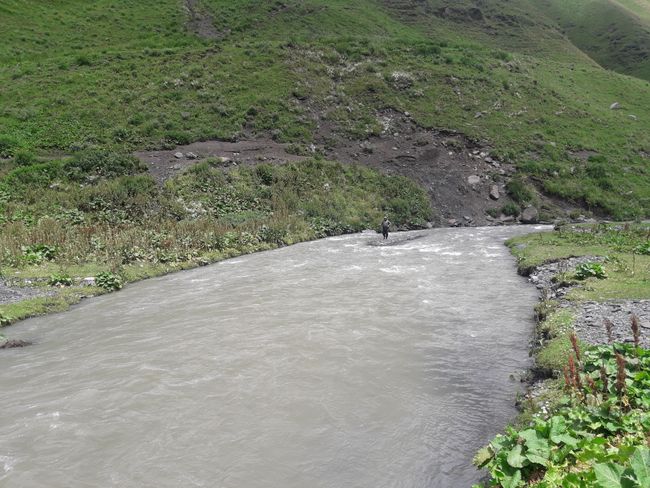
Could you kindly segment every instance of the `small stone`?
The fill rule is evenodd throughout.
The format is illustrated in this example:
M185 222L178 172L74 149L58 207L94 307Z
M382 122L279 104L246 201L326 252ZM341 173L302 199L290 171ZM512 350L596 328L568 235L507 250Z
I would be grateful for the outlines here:
M621 107L619 102L615 102L611 104L610 107L611 110L617 110L621 108Z
M491 199L496 200L497 200L500 198L500 194L499 189L497 185L492 185L489 195Z
M633 114L629 114L628 117L633 120L637 120L637 116Z
M176 152L174 155L175 158L178 159L182 159L184 156L182 152Z
M197 159L198 157L195 153L191 152L187 152L185 156L189 159Z
M94 286L96 285L96 281L95 277L86 277L81 281L82 286Z
M467 177L467 181L469 185L473 186L479 184L481 180L479 176L475 175L470 175L472 176Z

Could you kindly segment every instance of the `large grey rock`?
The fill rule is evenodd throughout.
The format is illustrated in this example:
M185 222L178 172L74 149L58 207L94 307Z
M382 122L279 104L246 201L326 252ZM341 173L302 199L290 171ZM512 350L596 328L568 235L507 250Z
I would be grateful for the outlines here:
M96 285L96 281L95 277L86 277L81 281L82 286L94 286Z
M497 185L492 185L491 189L490 190L490 195L489 193L490 198L494 200L498 200L500 198L500 194L499 189Z
M174 155L175 158L178 159L182 159L184 156L182 152L176 152Z
M616 110L621 108L620 104L619 102L615 102L611 104L610 107L611 110Z
M522 213L520 219L522 223L531 224L537 223L539 218L539 213L537 209L533 206L528 206Z
M189 152L185 154L188 159L197 159L198 157L195 153L191 152Z

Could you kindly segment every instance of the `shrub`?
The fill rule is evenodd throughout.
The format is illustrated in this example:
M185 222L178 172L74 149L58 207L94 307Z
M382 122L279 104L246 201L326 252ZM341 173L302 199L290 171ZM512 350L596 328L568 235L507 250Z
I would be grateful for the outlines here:
M509 216L517 217L520 213L520 207L514 203L513 202L509 202L507 203L501 207L501 211L504 215Z
M37 244L29 246L25 246L21 247L23 258L26 262L33 264L38 264L45 260L52 260L56 257L57 250L56 246L52 246L44 244Z
M584 280L588 278L594 277L600 279L605 279L607 276L602 264L598 263L581 263L576 268L575 277L580 280Z
M55 273L49 276L48 283L51 286L70 286L74 283L71 277L65 273Z
M27 166L31 164L36 160L34 154L29 151L23 150L19 150L15 152L14 159L14 163L19 166Z
M0 158L8 158L13 157L19 146L18 141L12 137L5 135L0 135Z
M136 158L130 155L101 150L89 150L75 155L72 160L65 163L64 169L69 179L77 181L87 181L89 176L100 176L108 178L113 178L119 176L136 174L145 170L144 165Z
M506 186L508 193L512 199L516 202L520 204L528 203L532 199L533 195L529 187L520 179L516 178L509 181Z
M95 277L97 286L109 291L113 291L121 289L123 287L123 283L120 277L115 274L111 272L101 272Z

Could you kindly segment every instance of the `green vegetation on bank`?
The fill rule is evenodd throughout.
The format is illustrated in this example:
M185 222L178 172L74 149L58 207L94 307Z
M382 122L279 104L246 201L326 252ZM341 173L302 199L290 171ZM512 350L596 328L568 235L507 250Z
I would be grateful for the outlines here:
M499 435L485 448L478 453L475 462L489 471L492 477L491 486L510 488L525 486L575 488L640 488L650 485L650 448L646 437L650 431L650 351L632 346L619 344L614 346L602 346L575 351L581 358L571 360L572 369L566 372L563 396L550 412L538 414L527 428L519 430L510 428L505 435Z
M635 344L612 344L587 347L581 346L573 331L575 312L571 307L560 307L557 300L543 297L536 309L538 319L535 355L535 374L547 378L541 395L527 403L517 427L509 427L505 435L499 435L476 456L475 463L488 470L491 476L490 486L515 487L531 486L580 488L641 487L650 484L650 351L638 347L640 325L631 320L630 335ZM565 297L577 306L584 300L601 301L611 299L650 299L650 226L640 224L597 224L592 226L560 227L556 231L534 234L511 239L508 244L518 259L521 273L526 273L546 262L581 256L597 256L603 260L563 269L553 278L557 285L573 287Z
M427 193L403 177L385 176L367 168L316 160L280 165L263 164L227 170L209 162L200 163L160 187L145 173L136 158L100 151L88 151L71 158L15 167L0 178L0 268L9 282L64 286L76 285L73 296L79 292L80 279L95 276L95 287L87 287L87 293L120 288L122 283L170 271L208 263L228 257L321 237L376 228L384 214L389 214L397 228L422 228L432 217ZM0 314L15 320L30 314L29 307L9 304L0 307ZM37 312L60 305L60 299L45 297L31 301Z
M204 0L200 8L212 14L220 40L206 41L186 30L187 16L177 0L155 2L67 0L58 4L6 2L0 10L0 24L14 27L0 31L0 157L30 158L30 154L51 156L93 146L118 150L175 146L197 140L269 136L286 143L308 144L320 133L318 126L331 128L333 146L337 137L363 139L382 130L382 115L388 109L407 112L422 126L452 129L492 143L496 157L515 163L523 180L546 193L622 219L650 215L650 115L648 82L607 71L597 66L551 27L545 17L525 0L484 2L477 13L472 1L455 2L450 11L444 1L416 2L293 0L270 2ZM622 110L609 110L613 102L618 102Z

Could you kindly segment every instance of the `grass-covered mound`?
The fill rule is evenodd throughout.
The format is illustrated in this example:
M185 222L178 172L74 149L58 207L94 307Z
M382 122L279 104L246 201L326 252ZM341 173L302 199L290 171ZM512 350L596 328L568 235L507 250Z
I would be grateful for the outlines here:
M8 279L66 288L80 283L82 277L96 277L95 285L107 289L119 288L123 282L211 262L236 255L331 235L377 228L384 214L388 214L398 229L423 227L432 216L426 192L405 178L382 175L370 169L317 160L281 165L263 165L226 170L207 162L198 164L161 187L143 172L139 162L130 156L92 151L70 158L14 168L0 179L0 267ZM61 296L53 298L38 298L32 303L0 306L0 313L13 320L33 313L32 304L41 313L49 302L56 309L61 308Z

